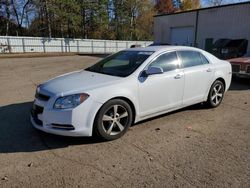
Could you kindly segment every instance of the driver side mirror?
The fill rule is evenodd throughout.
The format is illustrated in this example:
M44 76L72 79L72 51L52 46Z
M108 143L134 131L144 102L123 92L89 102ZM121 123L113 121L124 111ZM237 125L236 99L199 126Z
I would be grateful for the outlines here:
M151 66L149 67L147 68L149 69L145 70L145 73L147 76L157 74L162 74L164 72L162 68L161 67Z

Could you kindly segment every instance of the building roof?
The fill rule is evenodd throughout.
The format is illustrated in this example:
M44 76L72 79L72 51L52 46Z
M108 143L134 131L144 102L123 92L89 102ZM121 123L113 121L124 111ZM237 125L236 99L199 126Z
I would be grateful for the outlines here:
M199 11L211 9L222 8L231 6L235 6L247 4L250 4L250 1L246 1L248 2L244 2L229 4L217 6L208 7L204 8L189 10L180 12L168 13L167 13L156 15L153 17L157 17L171 15L186 13Z

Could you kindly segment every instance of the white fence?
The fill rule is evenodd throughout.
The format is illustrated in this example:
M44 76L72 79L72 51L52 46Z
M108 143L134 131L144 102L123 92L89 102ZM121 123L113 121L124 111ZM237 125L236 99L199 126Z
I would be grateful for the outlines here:
M151 41L130 41L108 40L102 40L82 39L60 38L54 38L32 37L27 37L5 36L0 36L0 53L15 53L38 52L69 52L80 53L107 54L112 53L128 48L132 45L140 45L143 47L147 46L153 42Z

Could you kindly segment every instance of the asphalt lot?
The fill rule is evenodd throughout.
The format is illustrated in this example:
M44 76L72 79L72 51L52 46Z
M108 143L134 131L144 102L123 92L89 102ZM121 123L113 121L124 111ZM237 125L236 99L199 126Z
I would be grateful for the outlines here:
M234 81L221 106L216 109L207 109L201 105L197 105L172 113L140 123L131 127L126 135L120 139L110 142L101 142L94 138L72 138L56 136L43 133L33 129L29 121L29 113L34 96L35 89L38 84L60 74L86 67L97 61L99 57L75 56L64 56L62 57L23 58L12 58L0 59L0 187L246 187L250 187L250 80L240 80Z

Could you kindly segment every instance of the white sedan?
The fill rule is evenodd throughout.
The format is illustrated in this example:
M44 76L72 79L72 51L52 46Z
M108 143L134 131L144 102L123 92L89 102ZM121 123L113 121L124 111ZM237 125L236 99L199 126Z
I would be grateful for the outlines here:
M152 47L127 49L112 55L102 60L89 68L59 76L40 85L37 89L31 115L31 121L35 128L49 133L67 136L90 136L96 134L107 140L117 139L126 133L131 124L138 122L142 120L172 111L197 103L206 102L209 107L218 107L222 101L225 91L227 91L231 83L232 71L229 62L221 60L210 54L202 50L190 47L172 46L154 46Z

